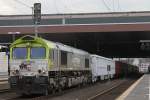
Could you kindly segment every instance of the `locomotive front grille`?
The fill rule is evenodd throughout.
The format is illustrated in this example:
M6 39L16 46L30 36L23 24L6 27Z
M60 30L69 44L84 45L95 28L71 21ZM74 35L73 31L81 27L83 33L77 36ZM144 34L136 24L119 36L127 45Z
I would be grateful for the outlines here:
M18 93L29 93L42 92L44 88L46 88L48 85L48 77L42 76L38 77L32 76L33 77L27 76L20 77L16 76L12 76L14 77L10 77L10 85L12 89L18 91Z

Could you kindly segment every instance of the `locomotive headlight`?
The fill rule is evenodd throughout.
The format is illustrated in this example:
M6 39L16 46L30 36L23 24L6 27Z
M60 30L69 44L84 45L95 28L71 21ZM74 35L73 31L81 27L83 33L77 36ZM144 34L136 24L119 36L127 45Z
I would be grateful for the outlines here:
M46 71L43 67L42 69L38 69L38 73L42 75L46 74Z
M15 70L11 70L10 73L13 75L15 75Z
M39 60L41 61L37 61L37 63L36 63L38 67L38 69L37 72L38 70L38 75L47 75L47 71L48 67L47 69L48 65L48 62L45 60Z
M40 68L38 71L39 74L42 74L40 73L42 72Z
M17 69L13 70L10 71L12 75L18 75L19 74L19 70Z
M42 68L42 74L46 74L46 70Z
M16 74L19 74L19 70L17 70L19 69L15 70Z

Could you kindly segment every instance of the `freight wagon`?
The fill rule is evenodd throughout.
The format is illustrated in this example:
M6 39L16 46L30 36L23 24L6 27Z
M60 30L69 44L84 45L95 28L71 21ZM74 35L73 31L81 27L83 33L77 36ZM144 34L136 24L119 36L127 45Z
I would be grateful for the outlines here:
M103 80L113 78L115 74L115 61L114 61L111 59L96 55L91 55L91 59L92 63L91 61L92 76L92 81L95 82L98 80Z
M140 73L139 72L139 68L136 66L129 64L118 61L115 61L115 67L116 71L115 76L116 78L125 77L139 77Z

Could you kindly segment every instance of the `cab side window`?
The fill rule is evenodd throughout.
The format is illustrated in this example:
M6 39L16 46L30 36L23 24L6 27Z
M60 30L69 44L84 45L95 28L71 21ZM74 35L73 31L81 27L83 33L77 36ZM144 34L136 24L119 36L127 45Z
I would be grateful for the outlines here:
M54 49L50 49L49 52L49 59L55 60L54 59Z
M89 59L85 58L85 68L89 68Z
M61 65L65 65L66 67L67 63L67 52L65 51L61 51Z

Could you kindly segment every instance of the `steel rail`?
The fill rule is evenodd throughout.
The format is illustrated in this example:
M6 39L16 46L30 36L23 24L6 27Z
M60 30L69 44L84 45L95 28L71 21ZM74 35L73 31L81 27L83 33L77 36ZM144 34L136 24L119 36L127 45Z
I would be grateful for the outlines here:
M87 100L93 100L98 97L103 95L109 92L115 88L119 87L120 85L124 83L124 81L123 81L118 84L116 84L112 87L102 91L99 93L95 95L88 98Z

